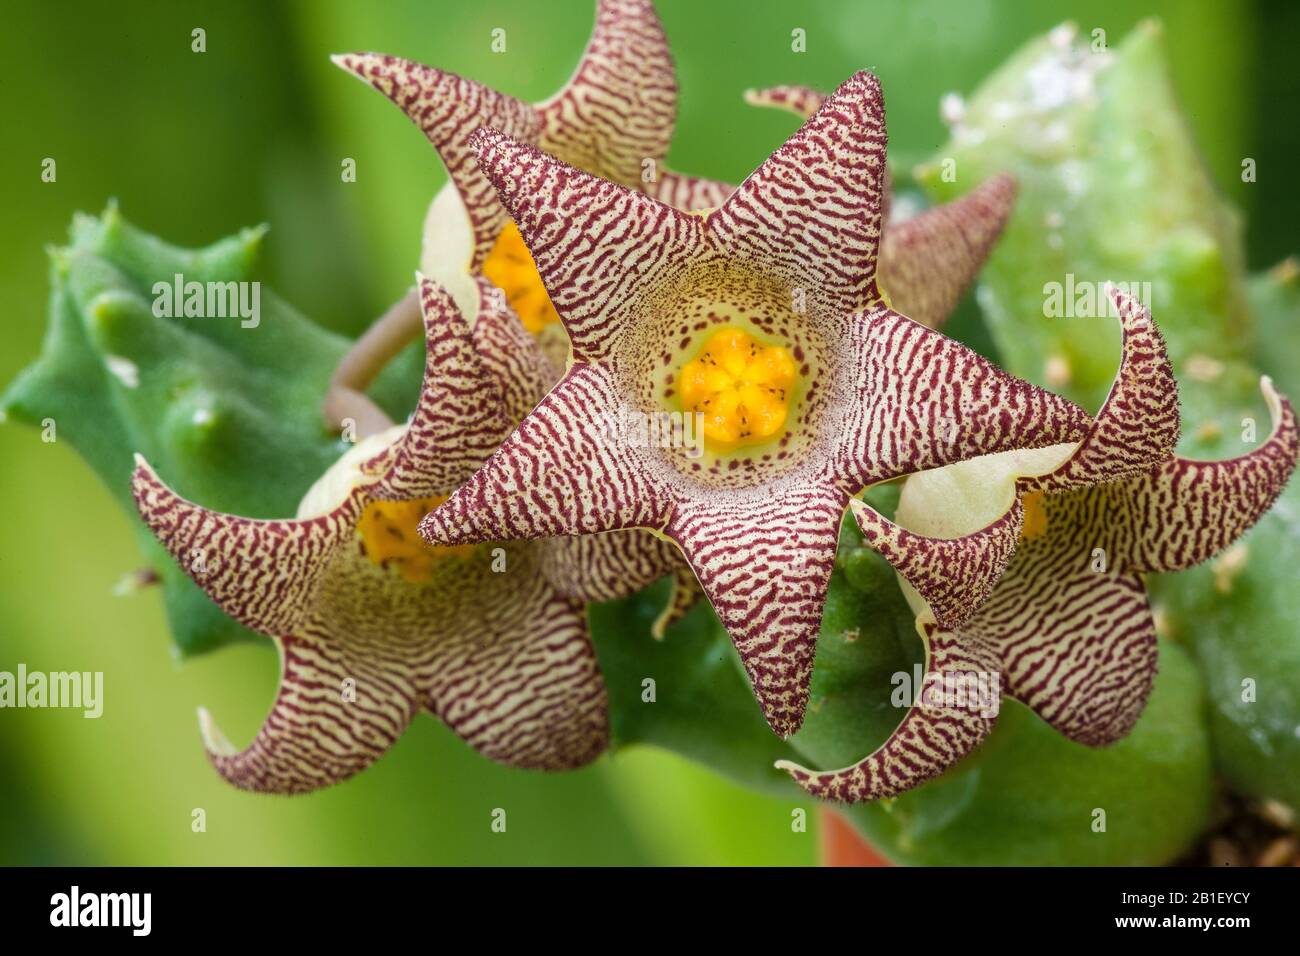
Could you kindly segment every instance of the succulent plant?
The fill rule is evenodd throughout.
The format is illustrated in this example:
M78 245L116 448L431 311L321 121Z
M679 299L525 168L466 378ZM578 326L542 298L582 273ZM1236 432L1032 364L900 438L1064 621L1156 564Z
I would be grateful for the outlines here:
M221 775L245 789L301 793L367 767L426 709L486 756L517 766L563 770L635 743L667 748L767 793L836 797L845 818L894 862L1148 864L1174 861L1208 828L1217 777L1238 796L1300 807L1300 618L1280 594L1300 549L1293 471L1300 448L1288 394L1300 392L1300 302L1294 262L1248 279L1236 220L1205 176L1165 75L1158 26L1145 25L1111 51L1083 45L1068 25L1030 43L950 114L953 139L910 177L886 173L883 97L876 77L859 72L829 96L801 86L750 91L749 103L792 110L806 123L738 187L667 170L677 87L667 43L649 0L601 0L592 42L565 90L536 107L435 68L372 53L335 60L395 101L430 138L452 179L429 209L417 288L356 343L325 331L265 290L251 325L158 306L168 291L255 283L259 229L195 250L177 249L130 226L116 209L75 220L69 245L51 251L50 327L42 354L0 399L7 416L38 427L52 419L139 524L147 578L159 580L177 649L191 655L267 634L281 649L281 695L256 740L241 752L201 717L207 750ZM1003 367L938 331L980 266L979 302ZM936 205L911 215L889 201L896 184L919 185ZM628 416L672 423L667 433L628 434ZM423 370L398 355L424 329ZM926 697L934 681L980 700ZM1105 298L1103 282L1138 282Z

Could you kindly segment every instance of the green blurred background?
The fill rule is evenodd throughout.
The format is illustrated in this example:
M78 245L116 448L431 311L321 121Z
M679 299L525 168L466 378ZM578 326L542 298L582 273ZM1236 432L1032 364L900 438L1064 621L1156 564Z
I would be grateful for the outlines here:
M579 773L543 776L500 768L479 757L433 720L422 718L374 769L326 793L292 799L250 796L228 787L210 770L199 743L195 707L206 705L236 742L251 738L274 695L277 663L269 647L239 646L181 664L173 658L158 595L113 596L113 584L140 563L127 519L66 443L43 444L34 430L0 427L0 669L104 671L106 708L99 721L56 710L0 710L0 862L102 864L283 863L807 864L817 860L815 815L806 833L791 832L791 802L754 795L676 757L644 748L624 750ZM355 335L411 282L424 208L444 176L426 141L397 109L329 64L329 52L376 49L439 65L527 99L544 99L566 80L591 31L593 0L518 0L250 3L7 3L1 32L4 212L0 275L4 330L0 384L37 355L45 322L46 244L62 242L74 210L98 211L115 196L129 220L175 243L200 246L258 221L272 225L259 275L289 301L330 327ZM1177 86L1217 183L1247 213L1250 265L1260 269L1296 250L1297 192L1286 174L1296 154L1294 45L1300 34L1300 10L1287 3L1178 2L1058 4L1023 0L916 0L909 2L734 0L658 0L682 86L673 168L738 181L795 128L791 117L742 105L744 88L791 82L831 88L857 68L880 74L889 106L892 162L901 170L930 155L946 138L937 107L945 91L967 92L1024 41L1065 19L1117 39L1148 14L1163 18ZM1260 180L1246 191L1238 173L1244 156L1257 159ZM507 53L493 55L488 44L495 27L507 29ZM508 812L508 832L494 835L488 824L497 806ZM344 156L357 160L357 182L339 180ZM793 28L807 30L807 53L791 52ZM57 161L57 183L40 182L45 157ZM191 30L207 32L207 52L191 53ZM191 832L193 809L206 810L207 833Z

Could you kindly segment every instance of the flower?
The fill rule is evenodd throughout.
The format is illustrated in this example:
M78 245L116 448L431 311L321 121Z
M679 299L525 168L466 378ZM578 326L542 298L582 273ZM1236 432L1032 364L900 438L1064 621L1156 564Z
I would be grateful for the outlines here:
M551 356L550 383L558 380L567 348L550 300L518 231L475 162L468 138L477 127L492 126L539 145L584 168L690 209L718 203L730 186L674 173L663 164L674 126L677 87L671 54L651 0L599 0L594 35L566 88L543 103L532 105L451 73L400 58L374 53L343 54L332 59L388 97L419 126L447 166L450 182L436 195L427 213L420 269L448 289L471 325L484 307L512 310ZM590 539L561 538L547 543L541 569L564 594L589 602L624 597L670 573L676 582L668 605L654 627L657 636L696 601L699 587L673 548L648 533L636 531ZM351 418L370 404L360 392L378 370L418 331L418 317L412 298L393 312L392 334L375 331L384 357L364 364L368 375L341 383ZM528 403L518 409L518 419L533 408ZM344 417L335 404L329 418Z
M884 225L879 246L878 279L881 294L892 308L931 328L940 328L984 263L1007 222L1015 202L1016 183L1009 174L993 176L956 201L904 217L891 202L888 175L882 213ZM786 109L806 119L816 113L826 99L825 93L803 86L780 86L747 91L744 98L752 105Z
M231 747L204 710L199 720L210 759L224 778L245 790L300 793L335 783L365 768L391 746L421 709L436 715L475 749L497 762L537 769L560 769L586 764L604 750L608 740L606 697L581 603L560 594L538 570L544 555L537 544L429 549L414 535L416 521L468 476L515 424L515 410L538 371L519 367L532 342L511 315L482 309L473 330L445 291L423 277L419 283L427 340L427 360L421 401L410 423L367 439L348 452L307 494L294 520L255 520L214 512L179 498L139 456L132 485L138 509L149 529L226 614L276 640L283 667L277 700L253 743L241 752Z
M926 688L890 738L864 761L836 771L814 772L787 762L778 764L814 795L851 802L894 796L942 772L973 750L992 730L998 708L949 691L982 683L1021 701L1063 735L1089 746L1105 746L1127 735L1143 710L1153 684L1157 654L1155 626L1142 575L1185 569L1210 558L1241 536L1272 506L1295 467L1300 448L1294 410L1265 377L1260 385L1272 417L1272 434L1259 448L1239 458L1214 462L1193 461L1173 454L1180 430L1175 379L1150 313L1129 296L1111 292L1124 331L1120 372L1093 428L1081 442L1033 451L1013 451L910 477L902 493L895 526L859 503L855 509L867 542L887 556L911 587L919 631L927 645ZM966 549L982 538L982 551L1008 555L1009 565L987 568L979 594L956 594L933 569Z
M421 534L437 545L648 528L678 545L736 644L769 725L785 736L802 722L820 615L835 554L838 524L851 495L876 482L978 455L1081 438L1090 419L1077 406L1000 371L980 356L885 306L874 283L883 189L885 126L878 81L865 71L849 79L800 130L716 209L704 214L684 213L643 194L592 176L492 129L473 134L479 161L521 230L571 341L573 360L565 375L480 471L421 522ZM682 407L679 376L719 329L741 329L721 360L741 368L752 345L783 350L796 366L796 380L784 386L785 426L767 442L731 448L708 447L697 458L682 440L696 414ZM674 425L649 442L622 431L622 422L638 418ZM748 406L738 402L728 412L738 427L748 427Z

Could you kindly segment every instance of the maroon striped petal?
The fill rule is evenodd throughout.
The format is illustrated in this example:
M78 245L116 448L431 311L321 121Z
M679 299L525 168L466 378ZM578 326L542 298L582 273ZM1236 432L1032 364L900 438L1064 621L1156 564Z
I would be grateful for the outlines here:
M1180 570L1208 560L1251 528L1277 499L1295 469L1300 450L1295 413L1291 403L1275 391L1270 379L1263 377L1260 385L1272 418L1272 434L1259 448L1245 455L1224 461L1198 461L1176 457L1151 469L1144 477L1126 482L1121 488L1132 541L1124 550L1135 569L1152 572Z
M894 797L940 774L974 750L991 733L999 707L999 667L996 655L980 642L943 631L931 622L918 627L927 647L926 669L921 687L914 690L916 702L884 744L858 764L836 770L816 772L785 760L775 765L789 773L801 787L816 796L849 803Z
M542 543L547 555L544 573L560 593L587 602L602 602L626 597L672 573L682 564L680 554L674 546L646 530L635 529L626 531L548 538Z
M1105 506L1106 486L1054 494L1044 500L1048 529L1042 537L1025 540L990 600L960 632L962 637L984 641L1001 659L1008 694L1020 700L1060 732L1081 743L1099 747L1126 736L1142 712L1154 681L1157 653L1154 625L1141 577L1108 562L1106 517L1123 519Z
M479 295L479 303L472 330L473 345L478 358L495 382L503 401L502 413L513 425L530 412L560 378L560 372L540 347L536 338L528 332L488 279L479 274L475 279Z
M667 630L684 617L694 606L702 596L703 592L694 573L678 554L672 573L673 584L668 602L652 624L651 633L654 638L661 640L665 638Z
M1044 476L1025 478L1021 488L1050 491L1116 481L1142 472L1172 457L1180 432L1177 386L1162 337L1148 310L1133 297L1112 287L1108 292L1120 319L1122 338L1120 368L1093 427L1078 447L1060 466Z
M733 258L751 262L755 268L804 293L811 306L848 315L877 299L874 280L882 217L886 143L884 108L878 80L868 72L859 72L842 84L792 138L780 147L707 219L710 240Z
M405 59L374 53L358 53L333 56L333 62L364 80L395 103L422 130L443 161L467 214L473 237L470 260L462 265L468 269L477 269L486 258L503 228L509 221L492 188L479 169L468 141L472 131L488 125L531 143L541 134L542 122L536 110L528 104L470 80Z
M812 117L821 107L827 98L827 94L811 87L796 85L779 85L773 87L747 90L744 94L745 101L750 105L787 110L804 119Z
M1020 500L1013 495L1013 503L999 519L974 533L953 538L936 538L915 534L884 518L864 503L855 499L851 506L867 545L878 551L917 592L930 608L939 627L945 630L954 630L965 624L987 600L1010 562L1020 537L1024 513Z
M445 565L428 584L412 585L366 559L355 546L333 563L312 614L293 633L274 635L282 656L282 675L276 703L250 746L237 752L203 711L200 724L212 763L229 782L244 789L281 793L305 792L336 783L370 765L399 738L415 714L427 709L484 756L510 766L551 771L590 763L608 744L607 701L581 604L559 596L538 572L539 553L534 545L512 547L505 573L495 573L492 555L484 549L470 559Z
M478 472L421 522L420 533L433 544L459 544L480 541L542 538L661 526L666 519L667 503L650 463L650 449L632 448L610 437L610 417L620 407L610 372L597 365L575 365Z
M878 284L894 309L931 328L937 328L947 319L985 262L1011 214L1017 189L1013 178L1006 174L992 177L959 200L931 208L900 222L895 219L886 226L880 248Z
M249 746L239 751L229 742L206 709L199 709L200 731L210 760L222 777L235 786L250 791L285 794L304 793L337 783L368 767L396 742L417 712L417 693L407 672L390 662L326 638L322 629L312 628L308 634L276 638L282 663L279 690L273 708Z
M970 349L881 305L857 318L864 331L852 330L853 367L861 370L853 383L855 395L850 403L851 416L838 445L839 473L851 476L858 487L974 457L1019 448L1039 448L1084 437L1092 421L1076 404L1006 373Z
M484 172L499 190L500 198L519 227L553 303L569 335L575 360L592 362L610 354L627 329L612 318L613 309L631 310L643 288L658 288L686 270L685 261L702 248L702 219L676 210L642 194L591 175L495 131L482 129L471 138Z
M678 543L738 651L769 725L782 737L794 733L802 721L826 593L835 558L839 523L849 496L831 485L772 489L749 494L719 495L712 501L679 501L664 532Z
M442 494L468 478L508 434L515 421L504 413L503 397L496 381L481 360L468 324L446 290L421 275L417 279L426 335L426 364L421 396L408 426L394 444L362 467L365 472L384 476L372 490L373 497L396 500L429 497Z
M133 495L141 518L172 557L227 614L248 628L268 633L291 631L307 613L324 570L339 548L347 542L362 508L356 500L349 499L334 512L307 520L256 520L215 512L186 501L165 485L145 460L137 454L132 483Z
M659 163L667 153L675 122L677 89L674 66L665 35L651 0L600 0L593 34L572 78L561 92L536 107L542 122L539 144L549 152L598 175L634 188L642 183L646 159ZM486 123L511 135L516 133L492 123Z
M661 202L681 211L706 211L719 207L735 189L735 185L711 179L689 176L670 171L659 174L657 182L646 188L646 193Z
M469 564L453 586L460 592L460 601L449 601L450 593L424 612L431 621L449 605L458 608L438 623L441 639L418 670L428 709L483 755L503 764L537 770L562 770L588 764L609 746L608 702L582 603L559 594L543 574L546 556L536 543L509 545L505 572L496 574L485 557Z

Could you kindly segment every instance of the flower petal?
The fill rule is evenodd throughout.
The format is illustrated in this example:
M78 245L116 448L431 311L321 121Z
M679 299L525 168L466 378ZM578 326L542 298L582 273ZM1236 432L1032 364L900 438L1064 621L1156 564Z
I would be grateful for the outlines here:
M851 313L876 300L875 267L882 220L886 140L883 102L877 78L864 71L849 78L793 137L780 147L707 219L709 236L732 256L753 261L760 270L804 290L810 302L818 303L831 312Z
M943 630L955 630L968 621L988 599L1015 552L1023 524L1024 510L1019 498L1012 494L1012 502L1000 518L974 533L955 538L935 538L916 534L884 518L864 503L855 499L850 504L868 546L878 551L918 593L931 609L938 624Z
M200 728L210 760L224 779L243 790L289 794L306 792L337 783L371 765L400 737L417 711L417 694L406 672L362 649L322 638L312 626L300 636L277 638L283 664L277 700L251 745L238 752L223 735L206 710L199 709Z
M790 774L801 787L818 797L850 803L894 797L938 775L973 751L990 734L996 719L974 701L957 696L934 699L927 697L928 688L970 687L971 674L997 689L998 662L995 654L977 640L963 638L938 628L933 622L917 624L927 648L926 671L922 687L914 691L917 700L887 741L858 764L832 771L815 772L788 761L778 761L776 766ZM996 714L1000 699L990 709Z
M852 406L852 417L840 440L840 473L851 477L858 487L974 457L1014 449L1030 449L1083 438L1092 421L1078 405L1006 373L968 348L885 307L880 305L856 319L866 327L856 343L851 367L865 369L856 382L860 398Z
M813 486L775 490L757 489L758 494L679 502L664 532L679 543L704 591L735 644L769 725L782 737L792 735L802 722L826 592L835 558L840 520L849 496L836 488Z
M744 100L750 105L787 110L805 119L812 117L821 107L827 98L827 94L811 87L796 85L780 85L766 88L745 90Z
M732 184L706 178L689 176L670 171L659 173L657 183L646 189L648 195L681 211L703 211L719 207L736 188Z
M525 539L592 533L638 527L661 527L666 517L666 500L638 452L612 440L608 430L609 415L618 407L610 373L602 367L576 364L479 471L422 521L419 532L432 543L453 544L481 541Z
M1250 529L1273 504L1294 471L1300 450L1295 413L1289 401L1275 391L1270 379L1262 377L1260 385L1272 418L1272 432L1267 442L1246 455L1223 461L1198 461L1177 457L1153 468L1147 475L1123 484L1129 530L1135 536L1127 556L1135 568L1148 572L1181 570L1209 559Z
M1154 680L1157 651L1154 627L1143 583L1138 575L1114 560L1112 540L1126 532L1120 526L1125 516L1110 509L1110 485L1053 494L1043 498L1044 533L1024 540L989 602L961 631L962 637L978 639L995 651L1001 660L1008 694L1015 696L1063 734L1095 747L1113 742L1128 733L1142 711Z
M674 65L664 32L651 0L600 0L593 34L575 72L563 90L535 108L543 121L539 145L581 168L633 188L641 185L645 160L661 162L668 150L675 123L677 91Z
M479 170L468 141L471 132L486 125L527 141L535 141L541 130L541 119L531 105L459 76L412 61L375 53L357 53L332 56L334 63L360 77L395 103L425 134L442 159L464 205L474 237L473 250L465 269L475 269L483 263L508 219L493 189Z
M351 498L332 513L306 520L255 520L211 511L185 500L164 484L145 460L138 454L131 486L140 517L180 566L228 615L253 630L269 633L289 632L303 618L323 571L340 544L349 539L361 507Z
M1110 391L1090 431L1073 454L1049 474L1021 481L1021 487L1052 491L1116 481L1142 472L1172 457L1180 432L1177 386L1162 336L1151 318L1151 312L1132 297L1113 288L1108 290L1121 322L1122 341L1120 366Z
M447 291L422 275L417 278L426 336L427 352L424 381L420 398L408 428L392 446L363 468L372 473L387 468L373 493L377 498L408 499L446 494L470 476L508 434L515 421L504 413L503 401L496 379L489 374L475 348L471 330Z
M284 793L303 792L335 783L367 767L393 744L419 710L426 708L483 755L504 764L533 769L564 769L589 763L608 743L607 698L580 603L559 596L539 572L540 551L531 544L511 547L503 570L496 567L497 556L485 551L439 568L429 583L414 585L353 549L334 562L318 603L295 632L275 639L282 650L282 677L276 702L253 743L237 753L205 714L200 714L204 737L213 763L229 782L246 789Z
M422 684L428 681L428 708L481 754L506 765L543 770L570 769L593 761L609 745L608 701L581 603L558 594L541 572L537 545L511 545L505 574L487 573L487 581L462 602L450 628L422 668Z
M672 543L661 539L648 530L631 529L624 531L550 538L541 543L548 557L542 571L561 594L585 602L601 602L623 598L653 583L684 564L680 552Z
M702 245L701 218L680 212L649 197L590 175L493 130L483 129L471 137L482 167L519 227L551 299L569 335L575 359L590 362L608 354L618 338L629 330L612 318L612 311L629 309L644 287L657 287L663 278L683 270L682 260Z
M505 403L502 412L511 422L518 422L533 409L560 377L560 372L538 344L538 340L528 332L494 285L486 278L478 276L479 307L472 331L474 348L479 360L495 381Z
M702 596L702 589L689 565L678 554L673 569L673 584L668 602L652 624L651 633L656 640L663 640L666 636L667 630L683 618Z
M881 242L878 269L878 283L894 309L933 329L942 325L986 261L1010 215L1015 202L1016 184L1010 175L994 176L966 195L953 202L928 209L910 219L888 223Z

